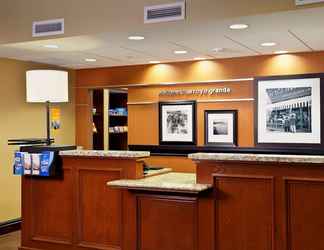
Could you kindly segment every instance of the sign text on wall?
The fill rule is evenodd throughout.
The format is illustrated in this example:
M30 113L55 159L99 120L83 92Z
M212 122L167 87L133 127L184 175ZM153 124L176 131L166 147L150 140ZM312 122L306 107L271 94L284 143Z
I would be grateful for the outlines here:
M226 87L222 88L218 88L204 89L200 89L182 90L164 90L159 93L160 96L170 96L189 95L201 95L199 96L207 95L211 96L212 95L225 94L229 94L231 91L231 89Z

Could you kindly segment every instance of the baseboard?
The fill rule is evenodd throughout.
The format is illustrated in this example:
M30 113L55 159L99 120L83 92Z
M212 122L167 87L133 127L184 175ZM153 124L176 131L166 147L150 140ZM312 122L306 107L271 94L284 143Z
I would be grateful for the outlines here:
M24 247L18 247L18 250L41 250L39 249L32 248Z
M21 219L19 218L17 219L16 219L4 222L5 223L0 223L0 235L7 234L12 232L17 231L21 229Z

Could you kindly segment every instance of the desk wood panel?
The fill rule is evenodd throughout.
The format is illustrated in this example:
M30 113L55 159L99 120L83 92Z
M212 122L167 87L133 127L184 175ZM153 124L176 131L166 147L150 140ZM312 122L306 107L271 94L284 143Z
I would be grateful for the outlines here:
M298 179L288 178L285 179L286 195L287 228L287 250L313 250L324 249L324 218L322 215L324 208L323 196L324 192L324 179Z
M48 181L47 179L30 179L30 200L31 226L32 231L31 236L33 241L45 242L57 244L72 245L73 237L72 233L73 231L73 202L72 198L73 190L72 191L73 183L73 178L71 169L66 169L64 173L64 181L60 180L52 180Z
M122 216L121 214L122 202L121 191L107 187L106 183L109 181L119 179L122 177L122 173L121 169L87 168L79 168L76 177L77 181L76 185L77 191L78 220L78 246L83 247L107 249L120 249L121 243L121 238Z
M215 203L215 241L217 250L250 250L254 249L273 250L274 241L274 199L273 178L254 176L246 176L214 175L214 185L216 194Z
M137 248L139 250L164 250L168 249L173 250L177 249L182 250L197 250L198 236L197 227L198 229L197 212L197 199L193 198L165 196L153 196L145 195L137 197L137 220L138 226L137 239L138 243Z

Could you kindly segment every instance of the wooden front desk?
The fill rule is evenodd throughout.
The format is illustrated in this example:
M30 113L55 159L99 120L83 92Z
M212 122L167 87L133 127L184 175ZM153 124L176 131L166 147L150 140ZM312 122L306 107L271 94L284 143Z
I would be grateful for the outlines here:
M143 172L142 159L85 157L73 156L63 156L63 177L59 178L41 178L24 176L22 182L22 237L20 250L65 250L78 249L82 250L93 249L122 249L122 238L124 221L122 216L123 212L123 196L120 190L110 188L106 186L107 181L126 178L127 179L143 178Z
M253 161L197 160L197 181L213 185L215 194L213 198L213 214L211 218L214 222L213 232L215 245L213 249L222 250L314 250L324 249L324 218L322 214L324 210L324 163L295 163L271 161L267 162Z
M122 179L141 179L141 161L137 159L105 159L89 157L64 157L64 179L55 179L23 178L23 210L22 243L20 250L91 250L95 249L116 250L230 250L324 250L324 218L322 214L324 210L324 161L309 162L309 155L303 163L292 162L264 161L194 159L197 165L197 183L209 184L213 188L200 192L192 192L184 190L173 190L162 188L167 183L160 183L161 188L129 187L112 188L107 186L108 181Z

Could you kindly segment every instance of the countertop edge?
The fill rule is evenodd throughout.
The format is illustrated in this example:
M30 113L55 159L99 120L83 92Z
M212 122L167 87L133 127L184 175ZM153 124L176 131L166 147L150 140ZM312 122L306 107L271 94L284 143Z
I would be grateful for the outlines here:
M159 192L179 193L198 194L205 191L206 191L212 188L211 186L207 188L199 190L194 190L175 188L174 189L170 188L166 188L150 187L139 186L137 187L132 187L120 185L107 185L112 188L116 188L123 189L132 190L136 191L136 190L140 191Z
M146 151L114 151L94 150L70 150L66 151L60 151L60 156L65 157L79 157L98 158L102 158L121 159L138 159L150 157L150 152Z
M192 154L188 154L188 158L196 161L220 161L225 162L227 161L231 162L235 161L250 162L265 162L282 163L309 164L324 164L324 156L302 155L288 155L254 154L247 154L225 153L196 153Z
M114 188L133 190L158 191L161 192L191 193L197 194L213 187L209 184L200 184L195 183L195 174L187 173L180 173L172 172L168 173L161 174L157 176L149 177L135 180L125 179L116 180L107 182L107 186Z

